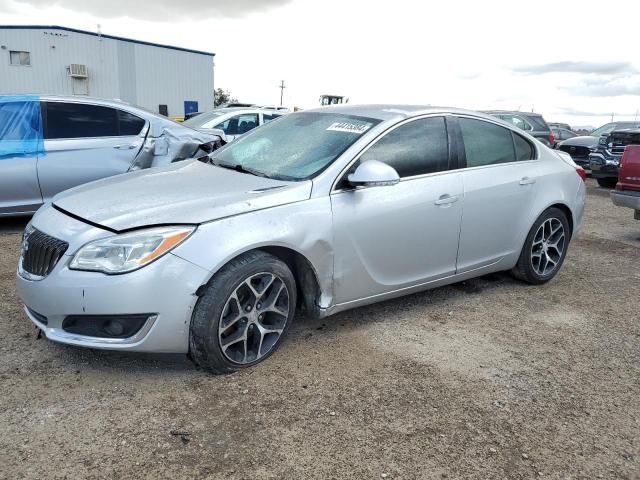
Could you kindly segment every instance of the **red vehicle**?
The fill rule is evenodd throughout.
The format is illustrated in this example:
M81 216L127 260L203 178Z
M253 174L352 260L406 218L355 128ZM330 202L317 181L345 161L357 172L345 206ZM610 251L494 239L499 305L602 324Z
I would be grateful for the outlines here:
M624 151L620 165L619 177L616 189L610 192L612 201L616 205L634 209L634 218L640 221L640 145L627 145Z

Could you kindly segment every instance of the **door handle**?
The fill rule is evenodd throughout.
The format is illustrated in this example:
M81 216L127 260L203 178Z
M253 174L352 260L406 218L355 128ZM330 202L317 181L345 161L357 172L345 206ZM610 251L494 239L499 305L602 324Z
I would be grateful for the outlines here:
M452 196L449 194L443 194L433 203L436 205L440 206L454 203L458 200L458 196Z
M523 177L519 182L520 185L531 185L536 183L536 179L534 178L527 177Z
M137 148L139 146L136 144L118 144L120 145L115 145L113 148L115 149L124 150Z

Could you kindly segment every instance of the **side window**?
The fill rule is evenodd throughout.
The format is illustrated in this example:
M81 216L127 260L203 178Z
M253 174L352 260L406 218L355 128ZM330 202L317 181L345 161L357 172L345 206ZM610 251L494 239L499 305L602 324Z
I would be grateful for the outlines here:
M485 121L466 118L459 118L459 122L462 134L466 157L466 163L467 167L472 167L513 162L516 160L513 141L511 131L502 127Z
M34 101L14 101L9 102L0 102L0 141L24 141L29 140L39 133L40 127L40 114L39 103ZM0 154L2 149L0 145Z
M242 114L230 118L215 127L223 130L228 135L240 135L249 131L258 126L258 114Z
M532 144L521 136L512 131L515 146L516 156L516 161L523 161L535 159L535 149Z
M387 134L364 153L360 158L360 162L371 160L377 160L392 166L398 173L401 178L442 171L448 169L448 140L444 117L435 117L415 120L398 127Z
M36 101L0 101L0 165L3 158L27 155L38 155L44 151L42 132L42 122L40 102Z
M120 136L135 136L139 134L142 130L146 121L130 113L120 110L118 111L119 125L119 132Z
M521 129L527 131L529 131L533 129L531 125L526 122L525 120L520 117L516 116L504 116L505 121L512 124Z
M263 113L263 123L268 123L268 122L280 117L282 115L278 114L269 114Z
M45 139L61 139L118 136L118 110L108 107L74 103L52 102L46 102L46 116Z

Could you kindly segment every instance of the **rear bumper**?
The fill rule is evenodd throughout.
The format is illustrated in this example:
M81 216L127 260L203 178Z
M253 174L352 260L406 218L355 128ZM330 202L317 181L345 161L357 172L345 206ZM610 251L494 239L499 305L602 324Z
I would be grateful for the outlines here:
M640 192L614 190L610 192L610 196L613 203L618 206L624 207L631 208L635 210L640 210Z

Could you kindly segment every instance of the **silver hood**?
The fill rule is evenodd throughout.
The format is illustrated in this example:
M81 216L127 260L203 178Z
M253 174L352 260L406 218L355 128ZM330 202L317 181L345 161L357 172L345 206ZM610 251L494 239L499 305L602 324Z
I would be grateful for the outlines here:
M68 190L54 197L53 205L59 209L85 220L116 231L120 231L138 227L163 224L197 224L262 209L305 200L310 197L312 181L288 182L269 179L218 167L193 160L172 164L166 167L157 168L111 177Z

